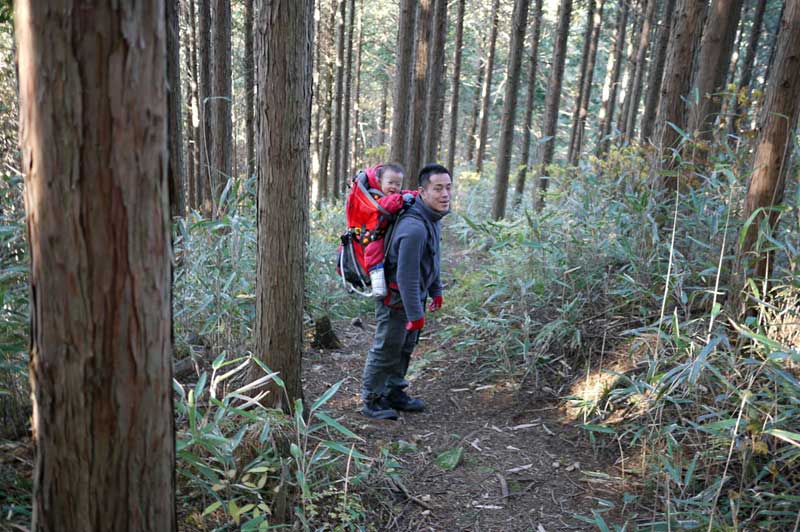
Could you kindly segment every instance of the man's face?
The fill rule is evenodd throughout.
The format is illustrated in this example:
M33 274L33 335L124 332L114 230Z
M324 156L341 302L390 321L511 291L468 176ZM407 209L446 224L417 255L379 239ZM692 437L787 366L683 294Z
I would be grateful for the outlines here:
M447 212L450 208L450 204L452 181L450 175L444 173L431 175L428 183L423 187L419 187L419 194L426 206L438 212Z

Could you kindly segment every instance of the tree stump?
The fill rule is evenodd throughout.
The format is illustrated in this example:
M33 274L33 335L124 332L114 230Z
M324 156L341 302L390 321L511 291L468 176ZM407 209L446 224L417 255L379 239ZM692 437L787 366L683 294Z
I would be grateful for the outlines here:
M312 347L316 348L337 349L341 347L341 343L333 330L330 318L327 316L323 316L315 320L315 331L312 343Z

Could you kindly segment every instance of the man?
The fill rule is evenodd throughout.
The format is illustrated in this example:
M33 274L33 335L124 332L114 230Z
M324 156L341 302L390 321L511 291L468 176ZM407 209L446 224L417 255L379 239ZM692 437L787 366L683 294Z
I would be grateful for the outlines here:
M443 300L440 276L440 221L450 210L452 179L449 169L437 164L428 164L420 172L417 200L398 221L386 253L385 270L390 290L385 298L376 302L376 330L373 345L367 355L362 383L363 414L372 418L394 420L398 418L397 410L417 412L424 410L425 406L421 400L409 396L404 389L409 385L405 378L411 356L424 324L425 303L430 295L431 302L428 308L432 312L441 308Z

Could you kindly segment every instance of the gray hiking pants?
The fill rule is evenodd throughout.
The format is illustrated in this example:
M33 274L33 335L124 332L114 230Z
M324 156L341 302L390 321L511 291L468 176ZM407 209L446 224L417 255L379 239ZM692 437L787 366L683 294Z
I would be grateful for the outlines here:
M403 308L392 308L384 304L382 300L376 300L376 329L373 344L367 355L362 378L362 399L366 401L373 400L396 389L401 390L409 385L405 379L411 356L419 337L419 331L406 331L407 316Z

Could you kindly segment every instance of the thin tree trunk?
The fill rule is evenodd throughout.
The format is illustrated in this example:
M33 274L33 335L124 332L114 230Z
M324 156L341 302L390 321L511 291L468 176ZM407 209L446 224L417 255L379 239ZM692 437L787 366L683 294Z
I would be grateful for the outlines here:
M463 50L463 33L465 9L465 0L458 0L458 6L456 26L456 34L455 51L450 111L450 127L448 143L448 152L447 167L452 173L455 163L456 142L458 129L458 121L460 86L461 66L461 62Z
M82 531L125 531L168 532L176 530L170 286L171 276L171 247L168 210L166 44L163 2L104 1L90 4L63 0L56 9L50 2L19 0L14 7L19 72L20 134L30 256L30 379L33 404L32 429L35 452L32 531L39 532Z
M357 23L357 28L358 38L356 48L357 52L356 56L355 67L356 82L355 87L354 105L355 109L354 114L354 129L356 133L353 136L352 149L352 159L353 163L349 175L355 175L361 163L358 149L359 145L358 139L359 137L358 133L361 129L360 119L361 73L363 38L363 24L364 0L360 0L359 11Z
M185 55L185 68L187 74L184 79L184 91L187 97L186 110L186 117L187 147L185 160L187 165L185 182L187 187L187 210L191 210L198 205L196 188L197 184L195 150L197 143L195 134L194 121L196 106L196 57L196 51L194 39L194 0L185 0L183 16L186 21L184 39L187 44L187 49Z
M341 165L339 171L342 181L342 188L346 188L351 176L350 169L350 155L351 133L352 90L353 70L353 58L354 54L353 45L355 25L355 0L349 0L347 31L346 58L343 104L343 116L341 136Z
M526 177L530 162L530 144L532 121L535 100L539 45L541 30L543 0L535 0L533 16L533 23L527 87L526 107L523 131L522 152L520 159L520 167L517 175L514 200L514 206L519 206L524 192Z
M322 108L325 109L325 119L324 132L321 139L319 187L318 200L329 198L330 183L329 172L330 151L332 144L333 117L335 112L334 89L334 65L330 58L333 54L329 53L326 57L325 68L325 101ZM331 4L330 15L326 32L326 49L331 53L334 48L334 40L337 11L335 4ZM317 45L322 46L321 39Z
M426 131L426 145L424 153L423 163L432 162L438 160L438 150L441 138L441 122L443 114L444 89L445 85L445 42L447 35L447 0L435 0L433 32L432 36L430 73L426 116L427 120Z
M172 217L184 217L185 211L184 183L185 175L183 152L182 117L182 106L180 72L180 40L179 17L179 3L175 1L165 1L165 7L167 42L167 69L168 97L168 112L167 135L169 147L168 172L170 213Z
M515 0L512 20L513 28L510 47L503 107L502 120L495 179L495 186L492 216L496 220L502 219L505 215L508 191L508 187L512 146L514 141L514 126L516 113L518 89L529 7L529 0Z
M383 147L386 143L388 104L389 80L384 80L382 88L382 93L380 109L379 136L378 145Z
M569 163L574 165L577 158L574 154L577 137L579 117L582 106L583 87L585 79L589 56L589 51L592 39L592 32L594 25L594 14L596 6L596 0L588 0L586 24L584 30L580 72L578 80L576 99L573 107L571 132L567 158Z
M635 47L638 43L643 27L644 18L643 13L635 13L635 18L633 32L629 43L626 64L626 69L623 76L623 81L624 89L620 96L622 102L620 112L617 118L617 129L619 133L618 144L627 143L628 139L625 134L625 130L627 118L631 105L636 66L635 61L636 48ZM656 0L640 0L645 3L640 5L646 9L646 5Z
M285 385L285 391L273 384L265 400L270 405L288 410L296 399L302 399L303 304L306 243L308 231L308 179L310 163L309 145L312 82L313 0L294 0L290 2L264 2L259 8L257 29L258 71L262 84L258 94L260 164L258 168L258 231L256 291L256 352L271 370L278 372ZM288 399L288 405L284 400L284 392Z
M742 112L739 100L739 95L745 92L749 93L750 84L752 79L752 74L759 41L762 30L764 15L766 8L767 0L757 0L756 10L754 16L751 33L749 39L744 61L742 65L742 74L737 89L737 93L734 99L733 107L730 118L728 122L728 135L734 137L738 135L739 116Z
M483 82L481 94L481 105L479 119L479 131L477 143L476 168L476 173L481 174L483 169L483 163L485 156L488 131L488 123L490 111L491 91L496 43L498 30L499 0L495 0L493 4L491 19L491 31L489 45L489 50Z
M652 137L659 100L667 51L671 30L675 0L665 0L662 16L662 22L658 31L658 38L652 56L645 102L644 112L641 123L640 140L641 144L652 142Z
M214 176L212 170L211 156L213 147L212 120L212 109L209 100L212 95L211 64L211 0L198 0L198 21L199 41L198 52L200 91L199 97L201 141L200 149L201 159L200 168L202 185L203 211L204 216L211 217L213 213L215 199L212 192Z
M626 118L625 127L623 137L629 140L633 139L635 134L636 119L639 113L639 107L643 85L644 75L646 68L647 53L649 48L651 33L651 29L654 23L656 9L656 0L648 0L642 26L639 35L639 39L635 61L635 71L634 78L630 95L630 104Z
M391 160L398 162L406 160L406 151L408 140L411 94L414 60L414 45L416 21L416 0L401 0L397 44L398 54L393 107L392 124Z
M618 87L626 35L629 4L626 0L619 0L617 28L614 43L613 52L609 57L610 64L607 68L607 74L603 89L602 100L602 105L599 117L600 123L600 141L597 147L598 156L604 155L609 148L611 129L616 106Z
M407 188L413 189L417 187L418 173L424 163L423 159L425 146L425 113L427 106L428 69L429 47L431 28L431 14L432 0L419 0L417 20L418 20L413 87L413 95L407 156Z
M557 136L559 107L567 47L567 41L572 9L572 0L561 0L557 16L558 22L554 43L550 75L548 79L548 90L545 102L545 109L543 133L544 137L548 138L544 145L538 190L536 197L536 209L541 210L544 205L544 200L548 183L546 175L548 165L552 163Z
M253 0L245 0L245 22L244 26L245 40L245 55L244 59L245 81L245 122L246 130L245 135L246 137L247 179L255 175L255 133L254 114L255 82L253 40Z
M214 99L210 104L212 112L214 130L216 134L212 152L212 163L215 175L213 192L215 203L219 200L223 189L227 181L232 175L232 121L231 112L232 108L231 79L231 7L230 0L215 0L212 31L214 65L212 78ZM220 215L220 204L214 217Z
M466 158L468 162L473 162L477 140L476 138L481 100L480 96L486 64L484 63L483 67L478 67L478 78L473 97L473 104L469 132L467 140L467 151Z
M800 78L797 74L800 70L800 0L786 0L780 23L771 78L767 82L760 127L744 209L743 219L751 221L737 254L738 289L745 287L745 278L751 278L763 283L769 278L772 260L771 253L758 248L759 230L766 218L767 238L774 232L779 220L778 212L772 208L782 203L787 178L790 172L789 161L800 108ZM768 297L768 288L762 292L761 297ZM737 294L739 301L744 299Z
M334 97L332 141L331 150L332 155L331 164L331 170L333 174L332 185L332 194L334 198L338 198L340 194L340 183L348 178L341 175L342 153L343 103L345 44L345 20L346 0L338 0L338 13L336 21L337 29L336 33L337 37L335 81Z
M781 8L774 31L772 33L771 43L769 49L769 57L767 61L764 77L764 84L769 79L772 66L774 61L780 28L780 23L783 19L783 14L785 10L787 1L790 0L785 0L781 2Z

